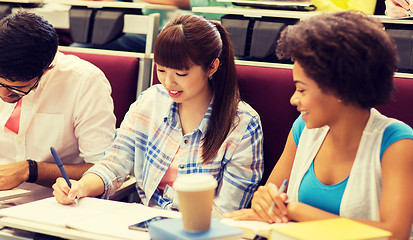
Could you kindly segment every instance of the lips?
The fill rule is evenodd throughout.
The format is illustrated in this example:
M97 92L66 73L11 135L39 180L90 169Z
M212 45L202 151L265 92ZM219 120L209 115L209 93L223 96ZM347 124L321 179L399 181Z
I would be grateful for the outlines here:
M173 90L169 90L168 92L171 98L176 98L180 96L182 92L183 91Z

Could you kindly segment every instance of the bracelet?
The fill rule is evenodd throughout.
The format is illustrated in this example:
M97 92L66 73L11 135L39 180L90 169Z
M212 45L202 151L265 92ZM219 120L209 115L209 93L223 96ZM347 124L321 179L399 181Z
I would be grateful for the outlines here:
M33 183L35 183L38 177L38 169L37 162L29 159L27 161L29 165L29 176L26 182Z

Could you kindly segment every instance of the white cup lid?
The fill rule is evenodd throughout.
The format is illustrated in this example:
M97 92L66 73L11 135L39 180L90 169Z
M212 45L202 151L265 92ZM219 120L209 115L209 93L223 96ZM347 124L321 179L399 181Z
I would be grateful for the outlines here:
M217 186L217 181L212 175L204 173L191 173L193 174L189 174L179 175L175 181L173 185L173 186L175 190L184 191L196 191L210 189L215 189Z

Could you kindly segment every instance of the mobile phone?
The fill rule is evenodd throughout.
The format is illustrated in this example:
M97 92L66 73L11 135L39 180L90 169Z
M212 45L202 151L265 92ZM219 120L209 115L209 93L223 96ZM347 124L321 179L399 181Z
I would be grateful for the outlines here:
M148 225L151 221L152 222L164 219L169 219L169 217L161 216L155 216L155 217L145 220L129 226L129 229L143 231L148 231Z

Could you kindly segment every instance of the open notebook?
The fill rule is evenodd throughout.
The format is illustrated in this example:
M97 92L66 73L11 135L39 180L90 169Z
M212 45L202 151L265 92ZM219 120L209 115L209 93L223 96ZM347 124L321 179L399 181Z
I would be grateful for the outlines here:
M312 11L316 9L315 5L309 1L305 0L216 0L219 2L230 2L235 5L242 6L246 6L258 8L274 9L283 10L291 10L308 11Z

